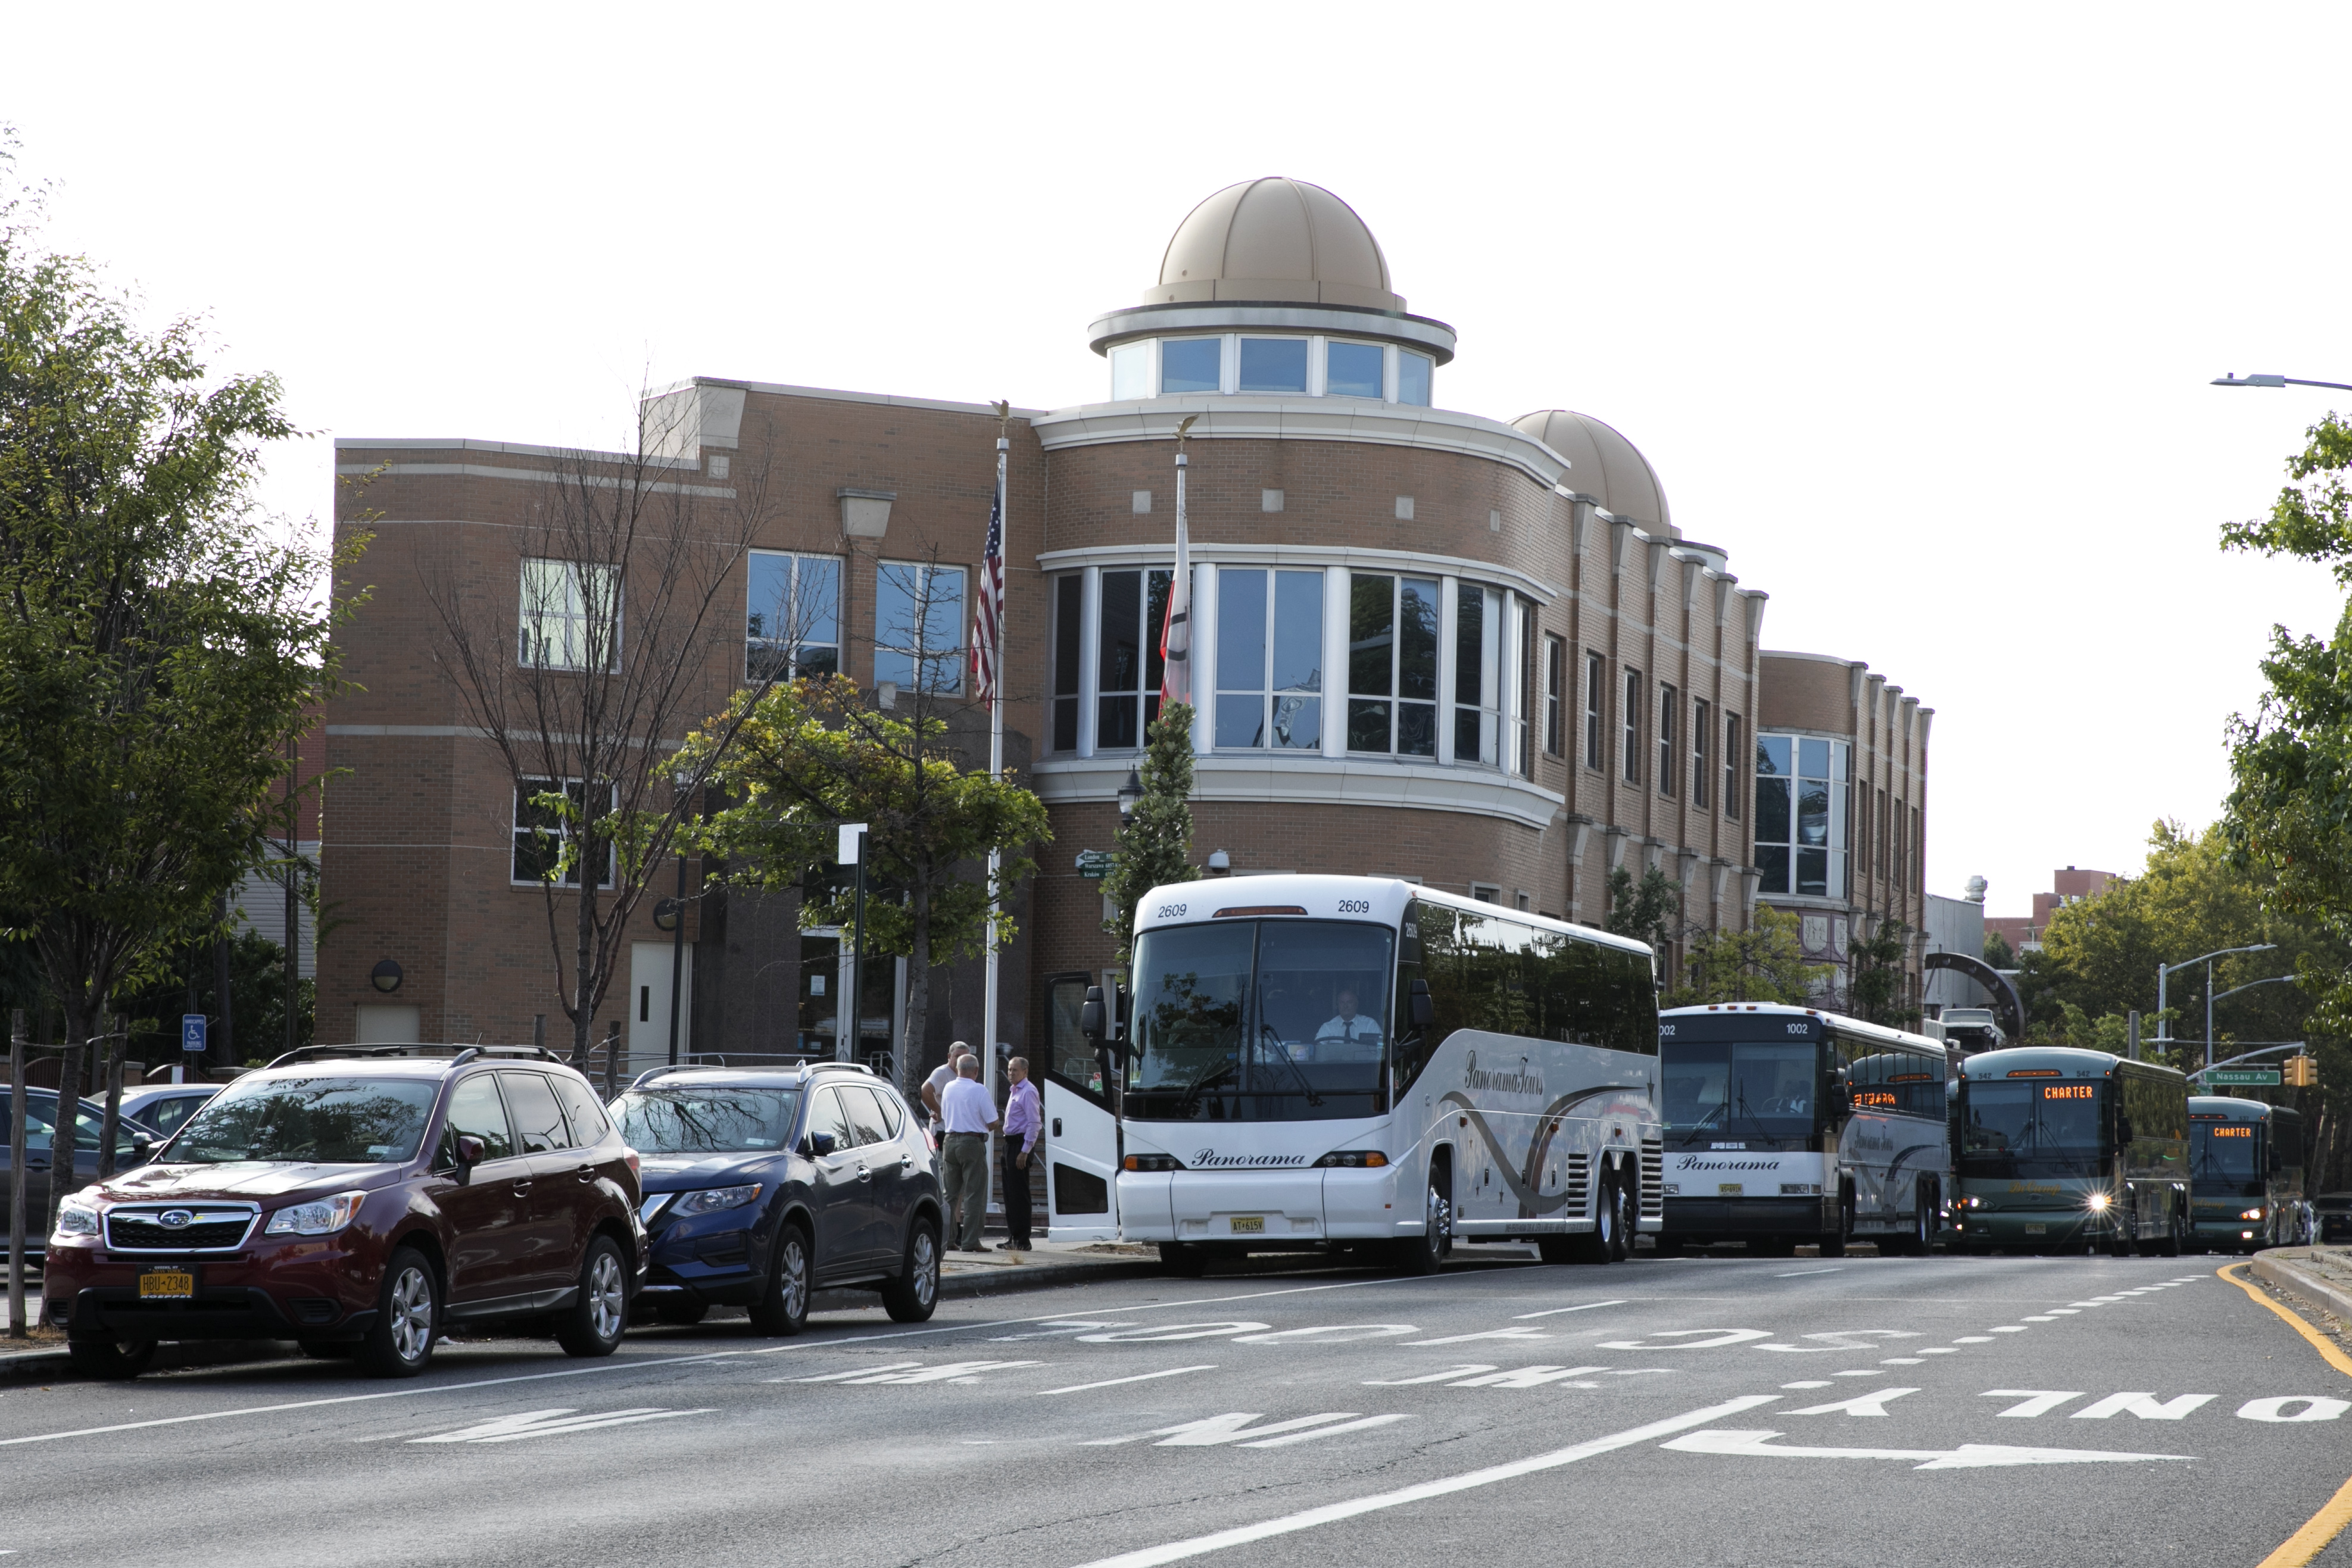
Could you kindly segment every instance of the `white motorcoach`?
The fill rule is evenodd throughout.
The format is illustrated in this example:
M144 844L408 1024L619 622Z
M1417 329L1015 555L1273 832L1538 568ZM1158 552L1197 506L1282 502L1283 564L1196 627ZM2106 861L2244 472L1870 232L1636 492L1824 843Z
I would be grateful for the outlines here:
M1532 1239L1548 1258L1622 1259L1634 1233L1660 1226L1657 1019L1652 952L1642 943L1390 879L1275 874L1156 888L1139 907L1128 1019L1110 1049L1118 1067L1117 1224L1124 1239L1158 1243L1171 1270L1195 1271L1213 1256L1277 1250L1378 1249L1414 1272L1434 1270L1454 1240Z
M1841 1255L1848 1239L1875 1240L1882 1251L1926 1252L1940 1228L1944 1202L1952 1191L1948 1089L1952 1074L1946 1047L1928 1038L1812 1009L1744 1003L1674 1009L1660 1014L1665 1148L1664 1249L1737 1239L1769 1255L1818 1241L1823 1256Z

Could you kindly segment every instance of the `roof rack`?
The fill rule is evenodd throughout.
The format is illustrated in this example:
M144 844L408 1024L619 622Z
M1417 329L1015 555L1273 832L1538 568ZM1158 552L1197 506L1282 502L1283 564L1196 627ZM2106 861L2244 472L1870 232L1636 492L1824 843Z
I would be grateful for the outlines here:
M315 1045L283 1054L267 1064L270 1068L331 1060L377 1060L407 1058L446 1059L454 1065L480 1057L545 1061L568 1066L565 1059L543 1048L525 1045L466 1045L411 1042L388 1044Z
M828 1058L731 1053L656 1066L638 1074L628 1086L633 1091L671 1074L691 1071L791 1072L803 1083L814 1072L833 1071L854 1071L871 1077L877 1076L868 1065L858 1062L845 1062Z

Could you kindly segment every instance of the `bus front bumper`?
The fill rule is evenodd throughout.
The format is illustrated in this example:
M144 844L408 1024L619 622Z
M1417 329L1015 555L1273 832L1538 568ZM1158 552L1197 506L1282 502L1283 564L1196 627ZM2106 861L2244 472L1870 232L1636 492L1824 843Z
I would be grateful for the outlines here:
M1227 1171L1121 1172L1117 1179L1121 1239L1135 1242L1178 1241L1281 1249L1316 1247L1329 1241L1384 1239L1420 1228L1424 1220L1418 1205L1401 1214L1396 1203L1397 1173L1394 1167Z
M2110 1215L2077 1208L2049 1210L1964 1209L1957 1212L1952 1227L1959 1245L1969 1247L2037 1247L2066 1245L2091 1240L2105 1240L2115 1233L2116 1226Z
M1688 1198L1669 1197L1664 1199L1663 1237L1700 1246L1717 1239L1743 1239L1784 1236L1812 1236L1835 1228L1835 1197L1736 1197Z

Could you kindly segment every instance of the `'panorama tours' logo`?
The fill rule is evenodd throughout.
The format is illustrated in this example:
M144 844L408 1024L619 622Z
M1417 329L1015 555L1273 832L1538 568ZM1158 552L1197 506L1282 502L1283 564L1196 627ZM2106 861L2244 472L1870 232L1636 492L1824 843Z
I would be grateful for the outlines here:
M1204 1148L1196 1152L1190 1161L1190 1168L1255 1168L1297 1166L1307 1165L1307 1156L1300 1155L1220 1155L1213 1148Z
M1465 1088L1474 1091L1485 1091L1507 1094L1542 1096L1546 1091L1539 1071L1531 1068L1526 1057L1519 1058L1517 1071L1505 1072L1490 1071L1478 1068L1475 1051L1465 1055L1464 1079Z

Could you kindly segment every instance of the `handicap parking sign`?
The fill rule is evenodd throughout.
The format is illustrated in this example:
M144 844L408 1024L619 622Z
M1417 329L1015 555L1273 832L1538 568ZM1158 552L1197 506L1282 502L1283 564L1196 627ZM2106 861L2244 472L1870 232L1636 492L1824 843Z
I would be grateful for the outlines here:
M207 1016L201 1014L184 1014L182 1021L182 1033L181 1043L184 1052L201 1053L206 1050L207 1039Z

